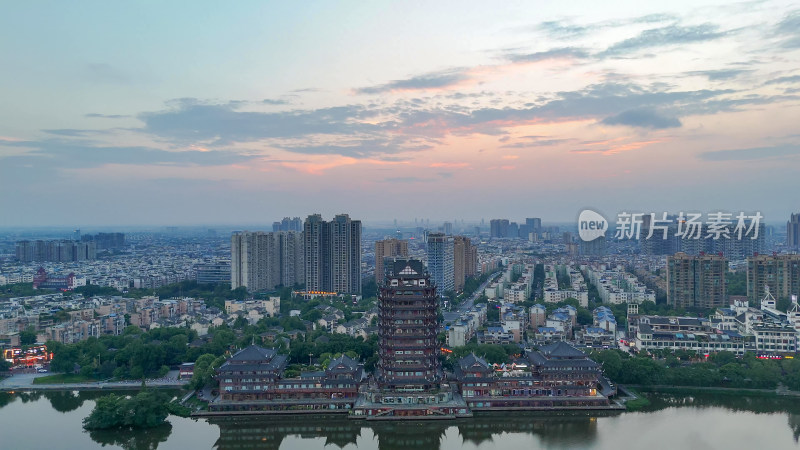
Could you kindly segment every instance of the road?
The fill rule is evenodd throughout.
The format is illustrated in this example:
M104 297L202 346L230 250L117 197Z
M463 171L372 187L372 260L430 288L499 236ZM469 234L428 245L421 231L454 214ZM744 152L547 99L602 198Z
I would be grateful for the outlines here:
M62 390L69 389L73 390L114 389L139 388L142 380L136 381L102 382L91 382L56 384L50 384L34 385L33 380L39 377L53 375L50 373L36 373L34 374L16 374L8 378L0 380L0 391L17 390ZM177 380L178 371L171 371L168 375L160 379L152 379L146 380L147 386L154 387L170 387L179 388L186 384L188 380Z
M476 289L474 293L457 308L458 315L465 313L474 306L474 301L483 294L486 287L502 272L500 271L494 273L483 283Z
M500 271L494 273L483 283L478 287L470 297L461 303L455 311L443 311L444 321L446 323L455 321L474 306L474 301L481 295L482 295L486 287L502 272ZM439 328L443 329L443 325Z

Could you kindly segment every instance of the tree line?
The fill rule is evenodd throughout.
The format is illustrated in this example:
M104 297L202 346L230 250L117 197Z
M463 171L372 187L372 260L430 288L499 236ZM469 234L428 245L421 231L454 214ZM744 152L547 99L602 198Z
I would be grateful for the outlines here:
M591 356L594 360L601 364L604 372L611 380L622 384L709 387L718 387L774 389L781 383L793 390L800 390L800 360L791 359L775 360L762 360L749 352L740 357L730 352L724 351L713 354L706 358L692 351L662 352L648 354L643 352L636 356L617 350L594 351Z

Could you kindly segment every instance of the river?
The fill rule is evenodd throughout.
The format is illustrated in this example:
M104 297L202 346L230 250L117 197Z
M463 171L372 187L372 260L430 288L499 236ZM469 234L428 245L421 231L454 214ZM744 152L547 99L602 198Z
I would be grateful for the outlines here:
M271 417L204 420L170 417L170 425L153 430L124 432L85 432L81 426L82 419L90 413L99 392L42 392L38 393L0 393L0 449L81 449L102 448L149 449L334 449L392 449L419 448L448 450L465 449L551 449L574 448L619 450L632 448L648 450L739 449L761 450L800 449L800 400L786 398L730 396L715 394L680 396L669 394L649 394L652 405L640 412L611 415L495 414L454 421L402 422L365 422L329 417Z

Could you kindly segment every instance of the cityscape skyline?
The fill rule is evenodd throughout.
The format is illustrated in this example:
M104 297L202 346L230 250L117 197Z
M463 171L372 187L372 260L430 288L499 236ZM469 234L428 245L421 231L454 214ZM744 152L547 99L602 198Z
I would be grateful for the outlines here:
M470 0L423 2L146 1L129 3L86 0L79 2L6 2L0 17L0 385L0 420L10 431L44 423L43 433L5 433L6 448L51 448L54 435L64 448L341 447L364 449L554 447L608 448L649 447L785 448L800 443L800 205L791 195L800 164L800 0L534 1L493 3Z
M0 78L0 189L13 195L0 196L0 226L190 224L235 217L236 223L260 221L265 209L295 218L312 209L328 216L344 209L366 220L391 220L399 209L426 216L441 214L441 204L448 204L447 216L501 217L521 206L553 221L569 221L586 206L610 214L624 210L760 211L770 221L781 221L795 209L778 195L795 180L799 143L796 127L800 73L794 63L800 44L800 10L790 1L696 3L677 1L668 5L578 2L571 4L526 3L498 8L483 4L404 5L347 3L308 10L290 5L243 3L186 8L177 5L13 4L0 21L0 55L6 63ZM16 17L38 17L36 33ZM406 194L384 203L385 192L401 190Z

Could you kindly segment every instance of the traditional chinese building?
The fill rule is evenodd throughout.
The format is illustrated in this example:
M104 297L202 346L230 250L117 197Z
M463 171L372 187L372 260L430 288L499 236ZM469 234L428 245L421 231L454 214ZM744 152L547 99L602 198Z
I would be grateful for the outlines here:
M286 363L286 355L279 355L272 349L266 349L253 345L237 353L218 369L217 376L220 383L220 398L209 405L211 411L294 411L317 410L346 412L352 408L358 394L358 388L365 378L363 366L348 356L343 355L332 360L324 371L304 372L297 377L283 379L283 374Z
M443 382L443 375L438 355L437 331L438 327L436 286L431 284L430 277L421 261L409 258L386 258L385 263L385 276L379 290L379 312L378 317L379 357L374 380L356 406L355 415L378 417L458 416L470 414L465 404L454 393L450 385Z
M473 354L466 356L460 360L454 374L464 400L473 411L480 410L573 408L579 409L596 407L607 408L609 404L608 398L597 391L601 373L599 364L591 360L583 353L565 342L557 342L543 347L537 351L530 351L522 358L510 364L493 365Z

